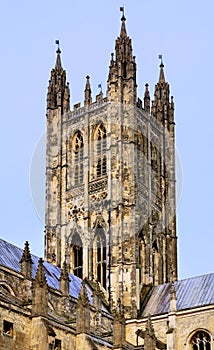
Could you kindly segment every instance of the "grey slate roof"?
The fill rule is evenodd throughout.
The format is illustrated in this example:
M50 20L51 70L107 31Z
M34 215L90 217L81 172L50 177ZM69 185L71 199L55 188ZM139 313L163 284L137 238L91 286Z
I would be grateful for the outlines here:
M20 261L23 253L23 249L13 245L10 243L0 239L0 264L9 268L17 272L20 272ZM52 288L59 290L59 280L61 269L45 261L43 265L44 265L47 283ZM69 273L70 281L71 279L70 286L70 295L78 299L78 297L81 287L82 280L74 275ZM32 277L34 278L37 270L39 257L31 254L33 262L32 271ZM88 291L89 300L91 298L91 294L89 290Z
M214 273L190 278L175 282L175 286L177 301L177 310L181 310L199 307L202 306L214 304ZM167 313L169 312L170 288L170 284L168 283L154 287L141 316L146 317L149 315L157 315ZM22 256L23 249L13 245L10 243L0 239L0 264L9 268L17 272L20 272L20 260ZM46 277L48 285L53 288L59 290L59 280L61 269L47 262L44 262ZM70 280L70 295L77 299L81 288L82 280L72 274L69 274ZM33 260L32 273L33 278L35 277L39 258L36 256L31 254L32 260ZM92 302L91 292L89 286L87 289L90 302Z
M208 305L214 304L214 273L198 276L182 280L175 282L175 286L177 301L177 310L183 310ZM146 317L150 314L151 315L158 315L170 312L169 304L170 300L170 283L162 284L154 288L142 313L142 317Z

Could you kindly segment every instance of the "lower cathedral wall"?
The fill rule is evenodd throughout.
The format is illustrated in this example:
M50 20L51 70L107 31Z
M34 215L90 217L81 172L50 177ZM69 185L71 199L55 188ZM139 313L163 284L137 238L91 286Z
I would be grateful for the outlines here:
M195 310L185 315L180 315L177 320L176 335L176 342L177 348L176 350L182 349L189 350L191 349L190 345L190 341L193 334L198 330L204 330L208 332L211 336L211 340L213 343L212 336L214 333L214 308L210 309L204 310L200 310L196 311Z
M151 317L152 325L153 326L156 338L163 342L163 343L167 344L169 349L178 350L183 349L188 350L192 350L190 343L192 335L199 330L203 330L207 332L211 337L211 343L214 347L213 339L212 335L214 334L214 307L210 308L209 306L206 308L201 308L177 312L175 317L168 315L157 316ZM136 331L140 329L145 330L147 320L145 317L144 319L127 322L126 327L126 340L134 345L137 345L137 338ZM138 339L138 345L143 345L144 341L140 336ZM175 327L171 327L171 317L175 318ZM172 339L174 339L174 346L170 347L168 346L172 343Z
M31 323L28 317L26 317L19 313L15 313L8 309L4 309L0 308L0 350L12 350L16 349L29 350L30 348Z

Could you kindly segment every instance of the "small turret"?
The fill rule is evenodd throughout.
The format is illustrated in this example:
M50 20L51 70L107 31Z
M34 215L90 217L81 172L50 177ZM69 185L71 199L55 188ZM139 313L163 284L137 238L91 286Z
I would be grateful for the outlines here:
M31 279L32 277L32 265L33 263L30 252L29 245L28 241L26 241L24 248L22 257L20 261L21 267L21 272L24 277L28 279Z
M40 257L39 262L35 278L35 282L36 286L38 286L42 287L47 285L43 263L43 259L41 258Z
M108 99L113 102L120 102L129 105L136 105L136 87L137 89L136 80L136 66L135 57L132 53L132 44L131 40L127 35L126 25L125 23L126 19L124 15L124 10L122 7L123 14L121 19L122 23L121 25L120 36L116 40L115 48L116 54L115 61L112 53L109 70L108 85Z
M61 59L61 51L59 47L59 41L55 41L58 46L56 53L56 62L54 67L51 72L51 77L49 82L47 98L46 130L47 132L46 163L46 205L45 228L45 259L50 262L60 267L62 266L60 251L61 241L60 237L61 213L61 208L57 203L62 189L61 184L67 182L67 161L68 157L66 155L67 148L66 143L67 124L70 107L70 92L69 85L66 81L66 71L63 69Z
M164 66L162 58L162 55L159 55L160 60L161 58L160 69L159 78L158 82L155 86L154 99L152 106L151 112L154 117L160 122L168 126L169 128L170 123L174 123L174 105L173 98L170 102L170 90L169 83L166 82L165 77L164 70Z
M41 258L40 257L37 270L34 283L33 284L33 303L32 312L34 316L46 316L48 311L48 289L43 263L43 259Z
M60 107L62 108L62 113L68 111L70 107L70 92L69 85L66 81L66 71L62 68L61 57L61 51L59 47L59 41L56 41L57 45L58 43L58 48L56 52L57 54L55 66L52 70L51 73L51 78L49 81L47 100L47 109L54 109Z

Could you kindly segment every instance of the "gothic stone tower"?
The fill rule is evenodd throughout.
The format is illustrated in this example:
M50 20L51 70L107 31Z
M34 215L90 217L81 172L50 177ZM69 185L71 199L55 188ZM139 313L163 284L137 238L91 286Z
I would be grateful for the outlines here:
M132 43L127 34L124 15L123 14L120 34L116 41L116 55L112 54L110 63L106 97L101 93L96 96L96 101L92 103L92 96L89 76L87 76L84 94L84 107L77 103L71 112L69 102L70 94L65 71L62 67L60 51L58 47L56 63L49 82L47 101L46 199L45 259L61 268L65 260L70 267L70 271L81 278L99 282L112 308L119 299L128 317L135 317L140 306L140 296L148 286L171 281L177 280L177 248L175 208L174 106L173 98L170 99L169 85L165 80L163 63L161 62L159 80L155 87L154 100L151 106L148 84L146 86L143 103L137 96L136 63L132 51Z

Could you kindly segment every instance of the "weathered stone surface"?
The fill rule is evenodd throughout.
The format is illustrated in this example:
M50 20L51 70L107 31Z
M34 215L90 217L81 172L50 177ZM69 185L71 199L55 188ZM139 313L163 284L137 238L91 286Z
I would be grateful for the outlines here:
M40 259L35 278L32 277L32 260L27 242L20 262L20 274L7 266L0 265L0 350L80 350L84 349L151 350L161 349L176 350L193 350L194 333L201 332L208 345L205 350L213 348L214 320L214 304L183 310L177 310L174 282L177 278L177 253L175 187L174 101L170 94L169 84L165 81L163 61L161 62L159 80L155 87L154 100L150 104L150 95L147 83L143 101L137 97L136 62L132 52L132 43L126 32L125 17L123 13L120 36L116 39L116 56L112 53L107 84L107 97L100 92L93 103L89 76L86 77L83 108L79 102L70 111L70 91L61 62L60 49L58 48L55 66L52 70L48 88L47 105L46 187L45 260L62 268L56 289L49 287L42 259ZM140 317L154 286L170 282L169 303L169 312L144 318ZM68 271L83 279L82 288L78 298L70 295ZM86 288L91 290L90 299Z

